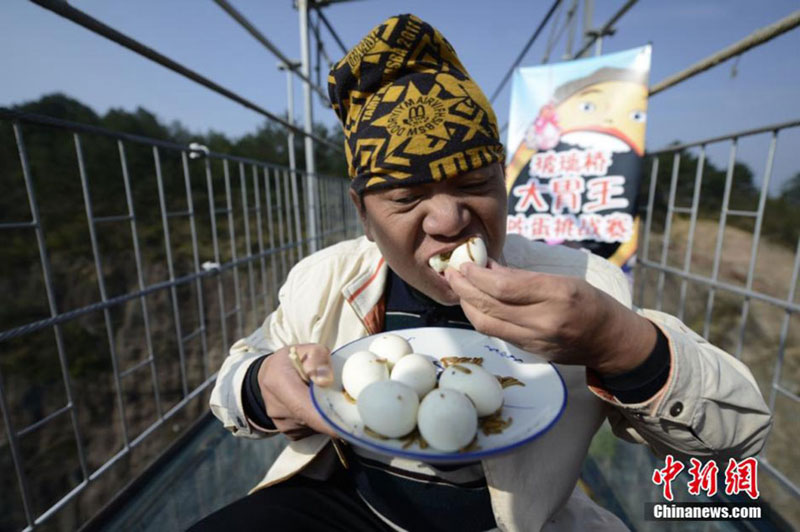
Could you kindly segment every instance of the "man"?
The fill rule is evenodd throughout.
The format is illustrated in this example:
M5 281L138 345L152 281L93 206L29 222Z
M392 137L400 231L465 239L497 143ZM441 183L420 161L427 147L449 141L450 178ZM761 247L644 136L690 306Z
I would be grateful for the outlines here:
M502 164L503 154L493 110L440 33L413 15L401 15L380 24L333 68L329 81L331 99L345 131L352 200L358 209L366 236L332 246L304 259L292 270L280 292L280 306L253 335L237 342L220 370L210 408L235 435L257 438L281 432L291 440L254 493L202 521L196 529L359 530L456 530L623 529L622 522L595 505L575 486L582 460L599 425L608 417L618 437L647 444L658 455L719 457L752 455L761 448L771 417L749 372L739 361L710 345L674 318L657 312L632 312L627 280L619 269L596 255L505 236L506 194ZM330 350L371 333L422 325L471 328L501 338L556 362L568 388L569 400L564 414L549 432L514 452L477 463L445 467L375 455L363 449L330 445L335 435L313 408L307 387L290 358L290 346L300 356L303 372L320 386L331 384ZM428 266L428 259L476 235L485 240L491 260L487 269L469 265L440 275Z

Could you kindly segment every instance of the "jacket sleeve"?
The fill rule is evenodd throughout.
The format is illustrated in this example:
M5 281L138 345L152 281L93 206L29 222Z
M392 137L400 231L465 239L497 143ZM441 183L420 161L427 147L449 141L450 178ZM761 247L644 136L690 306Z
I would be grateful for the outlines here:
M210 407L213 414L222 422L224 427L237 436L249 438L261 438L276 434L278 430L268 430L251 424L245 415L242 399L242 388L249 366L263 355L270 354L284 346L300 343L297 339L303 337L290 325L299 321L289 319L293 312L291 302L296 275L290 273L289 277L279 293L279 305L256 331L233 344L217 375L217 379L210 398Z
M614 434L627 440L648 445L656 455L662 458L669 453L686 460L689 456L720 459L735 458L739 459L757 454L762 448L771 425L770 412L751 373L744 364L729 354L709 343L673 316L652 310L641 310L637 312L658 326L668 339L670 351L670 373L666 383L659 392L643 403L629 404L622 403L605 390L589 374L590 390L613 406L609 414L609 420Z

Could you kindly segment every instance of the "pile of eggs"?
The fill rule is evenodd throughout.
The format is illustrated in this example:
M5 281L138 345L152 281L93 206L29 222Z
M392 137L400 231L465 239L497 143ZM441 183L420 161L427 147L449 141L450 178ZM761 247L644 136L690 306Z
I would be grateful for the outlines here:
M503 405L503 389L496 377L478 365L467 363L448 366L437 380L436 367L428 357L413 353L410 344L400 336L385 333L372 341L368 350L355 352L345 362L342 372L342 382L345 392L356 401L357 409L365 426L379 435L389 438L398 438L408 435L417 427L421 436L431 446L442 451L451 452L467 447L475 438L478 426L478 417L488 416L498 411Z

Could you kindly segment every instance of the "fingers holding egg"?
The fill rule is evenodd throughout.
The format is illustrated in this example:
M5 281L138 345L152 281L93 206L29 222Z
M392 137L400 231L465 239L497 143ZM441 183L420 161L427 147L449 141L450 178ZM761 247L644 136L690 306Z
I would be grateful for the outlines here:
M469 262L477 264L478 266L485 267L488 261L488 256L487 249L483 240L479 237L472 237L455 249L452 254L448 263L448 267L458 270L462 264Z
M439 273L443 273L447 268L459 269L461 265L467 262L471 262L476 264L481 267L486 267L489 259L487 250L484 240L478 236L473 236L468 239L450 252L441 253L431 257L428 262L430 267Z

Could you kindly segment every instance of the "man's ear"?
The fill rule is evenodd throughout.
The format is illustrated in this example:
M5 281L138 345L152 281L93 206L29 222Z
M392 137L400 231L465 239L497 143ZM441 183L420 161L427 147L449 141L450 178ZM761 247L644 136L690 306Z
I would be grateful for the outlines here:
M364 201L363 196L359 195L356 191L351 188L348 190L350 198L354 205L358 213L365 235L369 241L374 241L371 232L370 224L368 218Z

